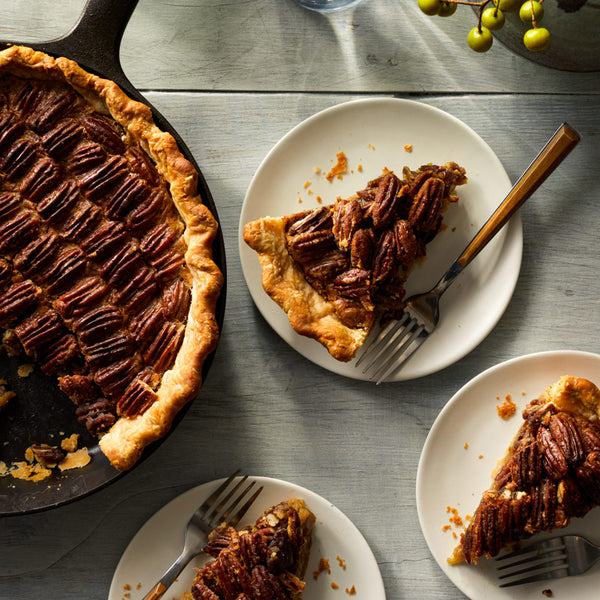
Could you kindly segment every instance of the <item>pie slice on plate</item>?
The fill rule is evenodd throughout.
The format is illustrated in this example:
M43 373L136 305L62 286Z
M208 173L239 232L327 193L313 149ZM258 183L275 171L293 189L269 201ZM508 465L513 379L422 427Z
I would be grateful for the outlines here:
M155 127L149 107L128 98L116 84L86 72L68 58L55 58L25 47L14 46L0 52L0 326L3 331L3 347L9 354L25 354L37 363L43 372L56 377L60 387L75 404L78 417L91 433L100 437L100 447L116 468L125 470L133 465L146 445L166 434L177 412L199 392L203 361L215 347L219 335L214 310L224 280L211 255L218 223L197 194L197 172L179 151L172 136Z
M334 358L341 361L349 361L364 342L374 323L380 320L397 316L403 307L404 285L412 264L425 255L425 246L440 231L443 211L450 202L456 202L455 187L466 183L465 169L451 162L441 166L427 164L414 171L405 166L401 177L387 170L378 178L369 182L365 189L346 199L338 198L334 204L287 216L262 218L246 224L243 233L244 240L258 255L262 271L262 285L269 296L285 311L294 330L323 344Z
M253 527L238 531L226 525L221 526L211 533L205 552L214 558L197 572L191 592L185 594L182 600L214 600L263 598L273 600L300 600L305 586L303 579L308 562L315 517L301 499L294 498L270 508L261 515Z
M499 465L491 487L484 492L478 507L449 562L475 564L480 557L493 557L510 544L518 542L537 533L567 526L572 517L582 517L592 508L600 504L600 390L588 380L571 376L565 376L545 390L539 398L530 402L523 412L523 423Z

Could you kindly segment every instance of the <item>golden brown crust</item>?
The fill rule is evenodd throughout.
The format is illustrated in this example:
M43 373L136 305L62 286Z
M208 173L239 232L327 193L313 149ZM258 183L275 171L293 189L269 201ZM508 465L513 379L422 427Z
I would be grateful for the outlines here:
M161 437L168 431L177 412L197 394L202 382L201 370L207 355L215 348L218 338L218 327L215 317L215 307L224 279L212 257L212 245L217 233L218 224L197 193L197 173L192 164L182 156L173 137L155 126L150 107L131 99L113 82L89 73L67 58L55 58L27 47L14 46L0 52L0 72L13 74L19 77L62 81L70 85L100 112L109 115L124 128L127 137L139 145L153 160L159 172L168 183L173 202L185 225L183 237L186 247L185 260L191 274L192 298L183 342L174 365L164 375L158 391L158 399L144 414L131 418L121 417L99 443L101 448L115 467L121 470L129 468L137 461L144 447Z
M291 326L297 333L314 339L323 344L334 358L341 361L350 361L369 333L369 328L351 328L343 324L336 313L333 304L325 300L308 282L288 252L285 241L284 218L266 217L245 225L243 235L245 241L258 255L262 271L262 285L269 296L287 313Z

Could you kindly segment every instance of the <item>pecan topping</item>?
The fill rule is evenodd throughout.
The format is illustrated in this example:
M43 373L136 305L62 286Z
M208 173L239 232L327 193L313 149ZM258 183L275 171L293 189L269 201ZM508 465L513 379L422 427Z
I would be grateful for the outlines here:
M130 243L117 251L115 255L109 258L102 263L100 267L100 273L103 278L111 284L115 284L123 281L130 277L144 266L140 254L133 244Z
M52 129L42 136L41 141L47 153L52 157L59 158L65 155L75 147L79 142L83 134L83 130L77 122L70 120L66 120L59 123Z
M357 268L367 270L371 270L373 266L373 260L375 255L376 245L376 241L374 232L372 228L358 229L352 238L350 250L350 258L351 266Z
M98 113L93 113L87 115L82 118L82 123L88 135L93 141L97 142L106 148L110 152L114 154L123 154L125 150L125 145L122 140L120 135L110 121L105 117Z
M569 476L563 479L558 483L557 494L558 501L568 516L581 517L589 510L590 506L588 501L579 486L573 478Z
M28 139L21 138L11 145L9 149L3 154L0 160L0 171L4 172L8 180L14 180L21 176L35 162L37 153L35 143Z
M117 397L123 393L126 388L135 376L138 369L137 361L132 357L130 357L99 369L94 375L94 380L104 393L110 397Z
M103 147L96 143L90 142L88 143L80 144L72 153L69 159L68 164L69 169L76 175L80 176L98 167L104 163L107 157Z
M574 419L565 413L560 413L550 417L549 428L553 436L565 457L571 463L579 463L583 458L583 447L579 432L575 424Z
M294 551L288 534L285 529L278 529L275 533L267 548L267 553L266 564L267 568L271 573L278 574L282 572L292 564L294 559Z
M371 207L370 212L373 223L377 228L384 228L393 223L396 219L399 211L404 202L403 198L404 188L400 189L400 180L392 173L388 173L380 180L373 205Z
M143 311L131 319L129 330L135 341L143 348L144 348L154 339L162 324L164 318L162 305L158 303L151 305Z
M5 260L0 258L0 292L6 289L6 287L10 281L12 277L12 268L10 264Z
M144 360L149 364L153 366L155 370L161 372L167 370L171 365L183 339L184 327L180 324L171 322L167 322L162 327L156 337L144 353Z
M127 149L126 156L131 170L137 174L150 185L154 186L159 183L160 177L154 165L149 158L141 149L134 147Z
M36 239L29 244L14 257L14 264L15 268L22 272L27 277L34 277L43 273L54 261L58 253L60 247L60 243L57 237L53 233L48 233Z
M363 221L363 215L362 208L358 200L354 198L347 200L337 199L332 216L333 221L332 230L337 245L340 250L344 251L348 250L351 241L357 229Z
M5 192L0 194L0 218L3 222L14 216L16 212L18 212L21 203L19 195L15 193L9 192Z
M166 207L168 198L164 190L157 189L152 191L152 193L146 198L144 202L130 212L126 219L127 226L135 232L149 227L151 224L159 221L163 215Z
M348 257L340 252L336 250L321 258L304 266L304 273L306 277L319 291L323 292L325 288L322 282L330 280L349 267Z
M334 279L333 284L335 288L341 296L358 299L363 299L369 296L370 278L370 272L361 269L353 268L340 274Z
M99 390L89 376L79 375L67 375L59 378L59 388L77 405L89 404L97 399L99 395Z
M520 449L516 452L511 460L511 477L519 489L524 489L538 482L541 476L541 465L539 449L537 442L533 442Z
M63 218L72 211L77 204L80 197L78 188L73 182L65 181L53 192L40 201L37 207L39 213L45 221L53 223Z
M30 280L26 280L14 284L7 289L4 293L0 295L0 326L5 327L9 326L13 321L35 306L42 291Z
M93 232L101 218L101 209L87 200L83 200L77 206L69 217L60 228L60 234L63 238L74 241L78 241Z
M393 231L387 229L381 236L378 243L373 264L373 283L377 285L386 280L392 273L395 266L396 252L395 238Z
M136 176L130 174L123 182L113 193L107 203L105 208L106 216L110 219L123 219L130 211L134 206L138 206L148 195L150 190L143 181Z
M74 248L61 252L58 257L55 266L42 278L42 282L47 284L46 291L53 295L58 293L74 283L77 279L84 271L86 267L85 257L82 251L78 248Z
M129 356L133 353L133 341L128 335L121 333L116 333L111 337L103 338L96 342L88 345L84 345L83 350L85 356L88 364L93 369L108 365Z
M286 232L288 236L295 236L299 234L317 231L326 231L331 232L333 224L331 210L325 206L312 211L296 220L289 225Z
M191 298L189 290L182 279L176 279L165 291L163 295L163 310L165 317L170 320L183 320L187 314Z
M59 174L57 165L50 158L46 157L37 162L22 181L19 187L19 191L30 200L34 202L38 201L58 185L59 181Z
M70 334L65 334L44 351L38 358L41 363L41 368L43 372L49 375L57 373L63 369L70 361L79 355L79 350L74 336Z
M56 313L50 309L43 312L34 314L18 325L15 329L15 331L25 350L28 355L32 356L39 351L55 342L64 332L61 321Z
M97 230L89 235L86 239L82 240L80 245L82 249L91 260L98 261L102 261L112 256L119 250L128 245L128 236L123 225L113 221L107 221L100 226Z
M8 147L20 136L23 131L24 127L22 123L14 118L10 113L4 113L0 118L0 151L5 152Z
M84 423L89 432L94 436L107 430L113 425L116 420L113 406L106 398L98 398L82 404L77 408L76 413L79 423Z
M335 248L333 235L330 230L313 230L302 233L300 233L288 239L288 244L289 252L296 261L302 264L317 259Z
M414 261L419 254L419 245L413 229L408 221L403 219L398 219L394 225L394 233L398 260L401 265L408 265Z
M133 275L129 281L123 282L120 290L115 290L111 296L112 301L116 304L123 305L124 311L140 310L155 297L159 289L155 274L149 267L142 267Z
M0 251L4 251L9 248L14 247L18 244L21 245L26 244L36 236L39 225L39 217L33 212L24 210L19 213L9 221L0 226Z
M180 253L174 250L170 250L157 257L150 259L150 263L154 268L159 278L167 281L176 275L179 269L185 262L184 256Z
M124 179L128 172L126 166L125 160L119 156L112 156L87 172L79 180L79 184L85 191L87 196L91 199L96 199L107 193L110 189L118 185Z
M37 96L35 104L30 106L31 110L28 118L26 119L29 126L37 132L42 133L46 131L64 114L65 114L74 103L76 99L75 93L70 90L52 90L42 95L41 102Z
M55 302L55 307L58 313L64 318L76 317L84 313L97 304L108 292L108 287L99 277L90 277L80 282L71 290L60 296Z
M541 427L538 431L537 438L543 454L543 464L549 476L557 481L561 479L567 474L569 467L568 463L558 444L555 440L551 432L545 427Z
M408 220L415 229L422 231L429 231L437 229L439 222L439 212L442 206L445 188L444 182L440 179L435 177L429 177L423 184L415 196L409 211Z
M158 397L156 393L144 382L137 378L129 384L122 396L117 403L117 413L122 416L131 417L142 414L151 406Z
M153 258L159 256L167 251L174 243L178 236L177 232L167 224L163 223L155 227L143 237L140 243L140 251L146 256Z

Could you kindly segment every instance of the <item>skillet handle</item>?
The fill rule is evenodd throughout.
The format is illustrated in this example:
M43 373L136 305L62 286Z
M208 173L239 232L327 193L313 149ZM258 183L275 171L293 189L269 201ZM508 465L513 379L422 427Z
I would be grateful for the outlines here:
M61 37L45 42L33 44L37 49L55 56L65 56L77 62L83 67L115 82L122 87L129 89L134 88L123 72L119 58L119 51L123 33L139 0L87 0L79 19L70 31Z

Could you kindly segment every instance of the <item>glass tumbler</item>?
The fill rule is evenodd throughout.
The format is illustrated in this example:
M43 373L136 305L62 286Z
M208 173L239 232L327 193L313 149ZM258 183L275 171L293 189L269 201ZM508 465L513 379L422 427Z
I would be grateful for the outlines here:
M358 4L361 0L295 0L297 4L308 9L321 12L329 12L349 8Z

